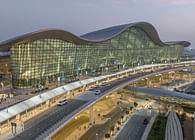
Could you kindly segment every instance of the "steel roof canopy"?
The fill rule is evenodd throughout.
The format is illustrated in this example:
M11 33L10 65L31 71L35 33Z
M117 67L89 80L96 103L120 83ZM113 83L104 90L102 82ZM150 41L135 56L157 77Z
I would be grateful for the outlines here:
M144 22L139 22L135 23L120 25L107 28L93 32L85 34L81 36L77 36L67 31L55 29L42 30L40 31L30 33L20 36L10 39L1 43L0 44L0 51L5 51L9 50L12 45L21 42L30 42L42 39L57 39L64 40L69 42L81 44L92 43L96 43L105 41L111 39L116 36L119 35L127 29L129 28L136 27L140 28L146 32L146 33L154 43L161 45L159 46L168 45L179 44L185 46L183 47L187 47L192 43L185 41L163 42L161 41L157 32L154 27L150 23Z

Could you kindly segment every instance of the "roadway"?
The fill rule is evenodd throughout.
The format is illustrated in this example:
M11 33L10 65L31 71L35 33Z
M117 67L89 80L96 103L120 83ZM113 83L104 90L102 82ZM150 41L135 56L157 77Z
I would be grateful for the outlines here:
M195 101L195 96L190 94L182 93L174 91L165 90L163 89L149 88L133 87L128 87L129 90L134 90L132 91L140 92L155 96L162 97L175 97L186 100L191 101Z
M133 115L127 123L120 132L116 138L116 140L141 140L143 134L147 125L145 124L143 124L145 117L148 121L149 122L151 118L151 116L135 115Z
M74 110L78 108L87 102L85 101L80 100L76 100L72 99L67 105L61 106L56 106L47 111L40 115L28 121L24 124L24 131L12 139L15 140L35 140L38 135L41 135L39 134L53 125L58 121L64 117L62 116L66 116Z
M13 138L13 140L19 140L24 139L33 140L38 139L36 140L41 140L49 138L55 133L60 130L63 126L72 120L76 116L103 98L107 95L114 92L115 91L132 83L143 78L161 73L168 72L174 70L179 70L185 68L191 68L194 66L189 66L187 67L168 68L149 72L145 72L139 73L135 75L131 75L127 77L117 80L114 81L110 83L110 86L106 86L98 88L96 88L101 90L101 94L99 95L94 95L94 92L92 91L83 93L73 99L72 100L71 102L64 106L60 107L55 107L49 111L45 115L41 115L39 119L41 121L37 121L40 123L36 123L37 119L35 119L38 117L35 117L25 123L24 126L28 126L30 127L25 127L24 131Z

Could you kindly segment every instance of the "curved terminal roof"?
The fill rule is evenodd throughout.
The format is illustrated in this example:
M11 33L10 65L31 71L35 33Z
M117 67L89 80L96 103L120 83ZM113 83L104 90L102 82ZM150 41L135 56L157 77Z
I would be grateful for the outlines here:
M77 36L69 32L63 30L53 29L39 31L30 33L20 36L13 38L4 42L0 43L0 51L6 51L10 49L11 45L21 42L31 42L36 40L52 38L53 39L57 39L64 40L69 42L83 44L87 43L91 43L102 42L111 39L116 36L119 35L127 29L132 27L136 27L140 28L145 31L152 41L161 46L166 45L179 44L184 46L185 47L189 46L190 44L190 42L184 41L166 42L162 42L159 37L157 32L153 26L149 23L145 22L139 22L135 23L127 24L116 26L115 26L100 30L82 35L83 36Z

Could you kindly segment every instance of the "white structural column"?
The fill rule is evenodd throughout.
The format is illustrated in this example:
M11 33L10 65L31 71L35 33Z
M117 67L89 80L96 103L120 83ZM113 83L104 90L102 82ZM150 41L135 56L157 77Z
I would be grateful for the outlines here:
M162 85L163 81L163 74L160 74L160 82Z
M93 106L95 105L92 105L91 108L91 124L94 125L94 113Z
M174 70L174 83L176 79L176 72Z
M150 79L151 78L146 78L147 82L147 86L149 89L151 85L149 84L151 84Z
M118 99L117 100L118 96L118 92L115 92L115 105L117 105Z

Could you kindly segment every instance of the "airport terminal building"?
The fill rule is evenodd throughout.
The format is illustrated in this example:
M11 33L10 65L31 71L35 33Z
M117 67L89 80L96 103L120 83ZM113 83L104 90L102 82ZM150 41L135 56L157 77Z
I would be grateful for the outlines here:
M176 62L178 62L182 54L183 48L188 46L191 44L187 41L169 42L162 42L159 37L156 30L150 23L143 22L121 25L100 30L85 34L81 36L77 36L69 32L61 30L47 30L35 32L23 35L4 42L0 43L0 52L9 52L10 64L10 68L13 88L23 89L24 88L43 88L55 82L66 83L76 80L79 77L83 77L114 72L132 67L148 64Z

